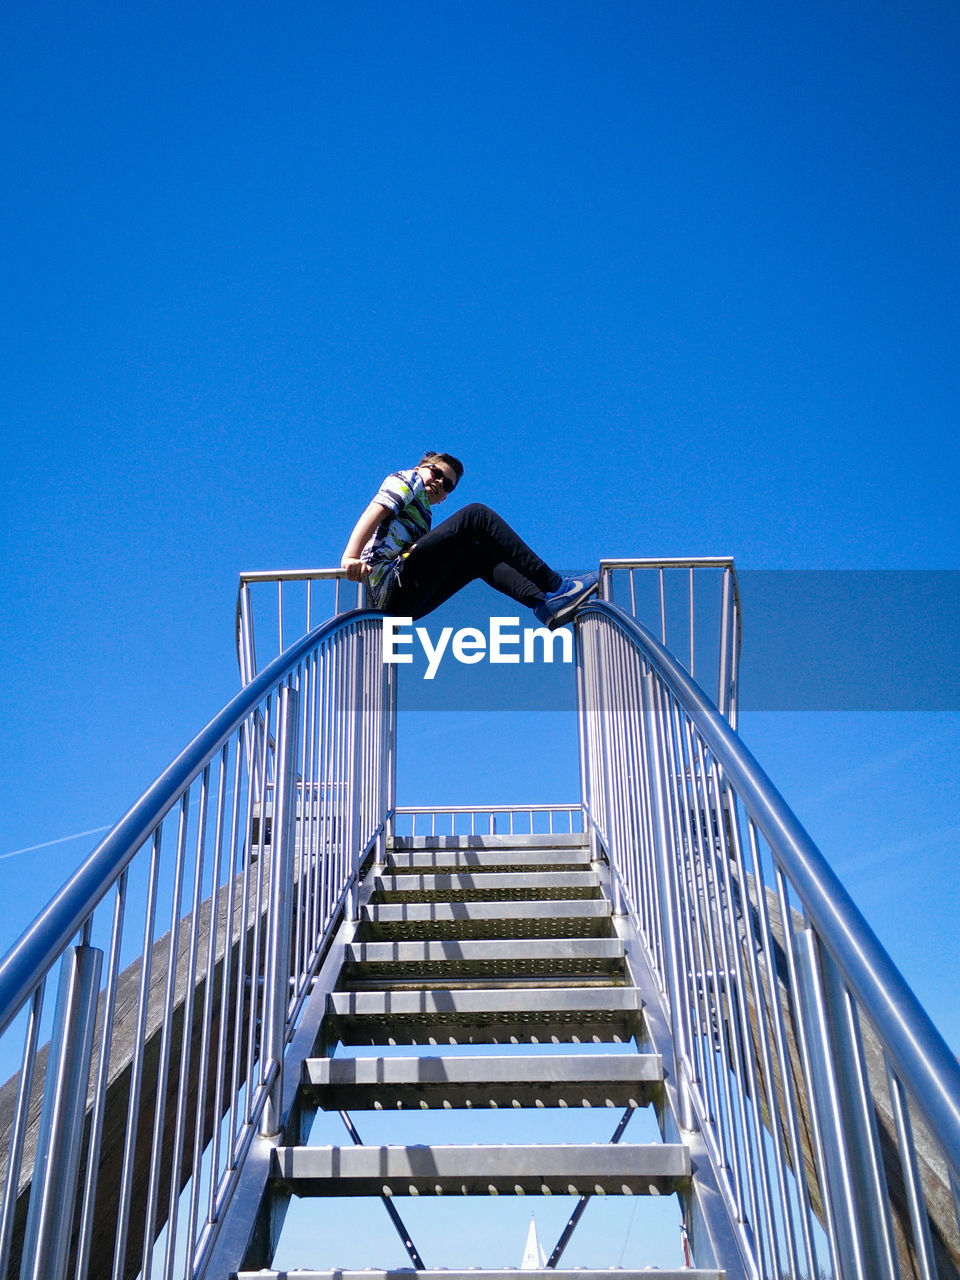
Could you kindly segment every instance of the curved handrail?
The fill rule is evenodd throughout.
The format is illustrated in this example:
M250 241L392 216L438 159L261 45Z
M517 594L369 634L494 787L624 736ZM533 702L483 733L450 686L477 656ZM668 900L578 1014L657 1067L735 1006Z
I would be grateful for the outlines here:
M287 648L244 688L201 731L102 840L0 961L0 1035L5 1031L46 971L111 887L143 843L169 811L186 788L199 776L207 760L226 742L272 688L276 687L320 641L358 620L372 615L372 610L352 610L322 624Z
M598 614L615 624L635 643L691 718L783 868L822 941L872 1021L888 1053L953 1168L954 1176L960 1179L960 1065L852 899L759 763L701 690L649 631L610 603L593 600L581 607L581 615Z

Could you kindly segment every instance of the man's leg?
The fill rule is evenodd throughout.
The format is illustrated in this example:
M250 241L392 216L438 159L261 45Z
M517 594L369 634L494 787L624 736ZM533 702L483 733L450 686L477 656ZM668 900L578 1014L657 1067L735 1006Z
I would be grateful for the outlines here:
M562 578L534 553L498 514L482 504L470 504L420 539L404 561L398 586L385 604L391 613L420 617L434 609L472 580L480 577L498 590L530 608L541 602L546 593L556 590Z

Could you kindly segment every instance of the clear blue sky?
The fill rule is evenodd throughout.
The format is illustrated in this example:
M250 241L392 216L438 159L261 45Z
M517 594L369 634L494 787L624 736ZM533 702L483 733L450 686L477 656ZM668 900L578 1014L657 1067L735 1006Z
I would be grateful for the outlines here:
M8 6L0 18L3 278L0 396L2 657L6 743L0 779L0 855L110 824L236 688L232 611L238 570L336 564L350 527L383 475L431 446L461 455L468 470L456 500L490 502L556 564L586 566L607 555L732 554L744 568L957 568L960 12L953 3L496 3L279 3ZM749 715L743 733L846 882L955 1048L960 1045L956 1006L960 715ZM439 715L422 727L406 800L540 799L549 742L504 751L504 766L469 787L451 771L457 725ZM88 837L0 859L5 947L94 842ZM577 783L569 768L553 778L565 800Z

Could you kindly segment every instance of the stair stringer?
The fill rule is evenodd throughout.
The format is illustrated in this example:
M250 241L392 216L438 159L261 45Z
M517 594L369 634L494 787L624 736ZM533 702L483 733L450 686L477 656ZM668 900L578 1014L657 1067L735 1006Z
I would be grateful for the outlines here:
M627 970L640 995L644 1014L638 1045L641 1051L658 1053L663 1061L664 1083L653 1103L663 1142L680 1142L688 1149L693 1173L688 1192L681 1197L694 1267L702 1268L714 1267L723 1270L726 1280L754 1280L755 1274L743 1252L737 1232L729 1216L716 1172L700 1129L686 1129L680 1126L682 1074L678 1071L670 1023L642 941L628 914L614 915L614 928L624 945Z

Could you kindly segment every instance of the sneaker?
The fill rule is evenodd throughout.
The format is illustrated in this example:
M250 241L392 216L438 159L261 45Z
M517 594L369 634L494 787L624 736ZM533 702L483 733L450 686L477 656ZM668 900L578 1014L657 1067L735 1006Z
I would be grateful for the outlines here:
M545 596L543 601L535 606L533 610L538 620L551 630L563 625L573 616L577 609L597 588L599 580L599 572L593 572L572 578L563 578L558 588Z

